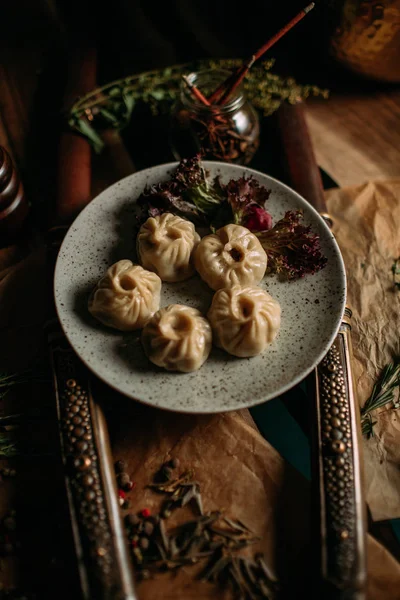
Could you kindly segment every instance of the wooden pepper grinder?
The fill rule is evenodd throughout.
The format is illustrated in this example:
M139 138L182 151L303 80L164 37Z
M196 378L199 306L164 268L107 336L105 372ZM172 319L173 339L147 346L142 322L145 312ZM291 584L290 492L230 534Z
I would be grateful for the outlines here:
M29 205L25 197L22 183L19 177L15 166L7 150L2 146L0 146L0 248L15 242L18 235L21 231L29 212Z

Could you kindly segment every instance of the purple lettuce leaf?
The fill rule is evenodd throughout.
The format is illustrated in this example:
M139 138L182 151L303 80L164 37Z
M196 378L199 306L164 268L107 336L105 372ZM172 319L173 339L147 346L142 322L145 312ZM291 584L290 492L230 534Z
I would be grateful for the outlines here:
M308 274L313 274L325 267L327 260L321 252L319 235L311 233L311 226L303 226L300 222L303 217L303 213L300 209L296 211L287 211L284 217L280 220L269 230L256 233L268 257L268 272L277 274L283 278L290 280L301 278Z

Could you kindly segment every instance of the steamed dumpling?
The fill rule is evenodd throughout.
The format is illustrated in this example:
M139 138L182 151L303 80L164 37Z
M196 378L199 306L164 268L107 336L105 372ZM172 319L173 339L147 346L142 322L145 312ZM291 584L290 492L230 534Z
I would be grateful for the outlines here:
M249 357L261 354L276 337L280 328L281 316L280 304L265 291L255 285L246 287L234 286L233 287L219 290L215 293L207 316L212 326L213 338L215 345L238 357Z
M144 268L156 272L163 281L170 282L182 281L193 275L195 271L192 262L192 254L194 249L200 241L200 236L195 230L193 223L169 212L158 216L148 218L140 229L137 240L137 249L140 261Z
M142 331L142 343L146 354L153 363L170 371L192 372L199 369L208 358L212 344L212 333L210 324L198 310L184 305L172 304L155 313Z
M124 331L139 329L143 327L158 308L160 303L161 280L155 273L145 270L139 265L135 265L129 260L120 260L109 268L106 273L98 282L89 299L88 307L91 314L105 325Z
M264 276L267 265L267 256L257 237L246 228L235 224L229 224L219 229L215 234L206 235L201 241L194 254L194 264L202 279L214 290L230 287L234 285L257 285Z

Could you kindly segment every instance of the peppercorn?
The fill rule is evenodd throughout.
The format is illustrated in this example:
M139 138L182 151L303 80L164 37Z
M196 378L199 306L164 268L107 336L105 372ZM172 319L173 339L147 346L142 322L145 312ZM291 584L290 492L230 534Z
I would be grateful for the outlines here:
M130 527L135 527L140 523L140 519L139 516L133 513L129 513L125 518L125 524Z
M129 491L130 491L135 488L135 483L131 481L128 481L123 487L124 490L128 492Z
M149 547L149 541L147 537L141 537L139 541L140 548L143 550L147 550Z
M143 557L141 552L139 548L135 547L134 546L133 552L136 559L139 564L143 561Z
M119 487L122 488L130 481L130 478L128 474L124 472L117 474L117 482Z
M126 466L126 462L122 460L118 460L115 464L114 466L116 473L121 473L125 470Z
M154 526L152 522L148 521L147 520L144 524L143 529L144 533L148 536L151 536L154 530Z

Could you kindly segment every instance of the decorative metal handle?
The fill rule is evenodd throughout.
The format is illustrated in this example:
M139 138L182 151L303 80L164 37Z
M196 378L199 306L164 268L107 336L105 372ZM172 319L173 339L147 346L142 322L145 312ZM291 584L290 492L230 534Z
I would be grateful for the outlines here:
M65 469L65 480L83 597L87 600L137 600L133 585L132 572L121 521L120 510L106 422L100 405L92 399L89 374L68 343L55 319L49 325L49 343L54 379L62 457Z
M317 492L313 496L318 502L320 551L321 597L325 599L361 600L365 599L366 569L365 542L366 514L362 481L359 434L360 430L359 414L354 390L351 363L352 352L350 331L351 310L347 306L340 330L331 348L316 370L314 378L316 407L314 432L315 436L314 469Z
M360 448L359 437L361 430L351 368L352 353L350 331L351 310L347 307L340 330L331 348L325 358L308 380L311 395L316 399L313 407L314 435L312 449L313 473L314 525L318 526L313 539L319 571L321 591L318 597L327 600L361 600L365 597L366 571L365 549L366 545L366 520L362 481L360 470ZM332 219L327 211L321 177L306 123L302 101L292 105L284 103L278 111L278 120L283 156L288 183L301 194L317 209L328 225L332 228Z

